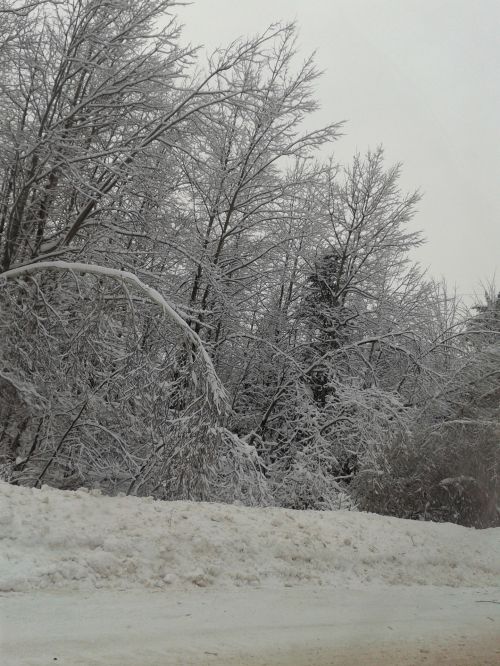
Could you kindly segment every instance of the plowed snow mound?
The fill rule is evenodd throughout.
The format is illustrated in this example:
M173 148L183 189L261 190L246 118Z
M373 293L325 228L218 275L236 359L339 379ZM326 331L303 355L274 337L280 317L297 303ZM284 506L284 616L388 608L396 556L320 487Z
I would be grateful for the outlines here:
M463 587L495 586L500 579L500 528L478 531L449 524L423 523L354 512L308 512L268 508L253 509L219 504L156 501L131 497L108 497L85 491L67 492L46 488L36 490L0 483L0 591L24 591L35 588L114 589L137 587L161 588L168 586L216 586L321 584L355 588L369 582L399 585L421 584Z

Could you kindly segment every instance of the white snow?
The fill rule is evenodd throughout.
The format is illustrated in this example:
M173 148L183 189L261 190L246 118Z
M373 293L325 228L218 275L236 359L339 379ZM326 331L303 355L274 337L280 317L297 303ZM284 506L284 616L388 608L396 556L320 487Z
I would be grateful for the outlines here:
M106 497L94 492L19 488L0 482L0 585L2 650L11 665L48 664L56 657L66 666L89 664L158 666L166 664L311 664L500 663L500 529L474 530L447 524L414 522L356 512L310 512L186 502L165 502L129 497ZM461 661L464 655L481 654L482 661Z
M14 595L0 599L3 631L2 666L47 666L51 664L66 666L101 666L265 666L399 666L410 664L461 666L490 666L500 664L499 613L497 605L482 602L496 598L471 588L400 587L372 588L355 591L344 588L299 586L292 588L171 590L167 593L140 590L132 592L103 591L75 594L67 591Z
M393 585L490 586L500 582L500 529L473 530L453 525L410 521L357 512L310 512L268 508L257 509L219 504L156 501L146 498L101 496L94 491L59 491L46 487L39 490L18 487L0 483L1 529L0 591L23 591L43 588L96 589L164 588L170 586L220 586L317 584L356 587L375 582Z

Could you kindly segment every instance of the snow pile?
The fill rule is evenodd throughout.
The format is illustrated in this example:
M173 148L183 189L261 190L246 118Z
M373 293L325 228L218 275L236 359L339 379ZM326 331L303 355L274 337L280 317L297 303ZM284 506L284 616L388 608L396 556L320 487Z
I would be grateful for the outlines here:
M23 591L35 588L119 589L200 586L284 585L319 584L356 588L371 582L398 585L428 584L461 587L495 586L500 579L500 529L476 531L449 524L421 523L356 512L307 512L269 508L254 509L218 504L155 501L147 498L99 496L95 491L59 491L45 487L40 490L16 487L0 482L0 592Z

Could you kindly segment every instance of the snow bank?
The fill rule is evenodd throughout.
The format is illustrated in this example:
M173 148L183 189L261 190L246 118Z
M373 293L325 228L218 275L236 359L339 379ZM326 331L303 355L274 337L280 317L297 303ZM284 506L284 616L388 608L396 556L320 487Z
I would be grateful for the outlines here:
M101 496L92 491L59 491L45 487L40 490L16 487L0 482L0 591L26 591L34 588L111 589L184 587L216 585L220 587L316 584L358 588L370 582L397 585L420 584L461 587L495 586L500 579L500 529L476 531L449 524L423 523L354 512L311 512L266 508L254 509L218 504L155 501L147 498Z

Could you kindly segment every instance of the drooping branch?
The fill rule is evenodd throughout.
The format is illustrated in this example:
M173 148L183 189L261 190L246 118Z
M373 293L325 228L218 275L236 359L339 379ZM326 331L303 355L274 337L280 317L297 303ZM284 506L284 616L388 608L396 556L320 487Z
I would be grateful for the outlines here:
M137 276L130 272L97 265L74 262L54 261L46 261L15 268L0 274L0 279L9 280L46 270L69 271L75 273L96 275L110 278L123 283L127 283L133 286L141 292L152 302L159 306L163 312L182 332L185 337L200 355L203 360L207 374L206 379L213 405L218 413L223 413L227 400L225 390L217 375L211 359L198 335L188 324L175 309L157 290L141 281Z

